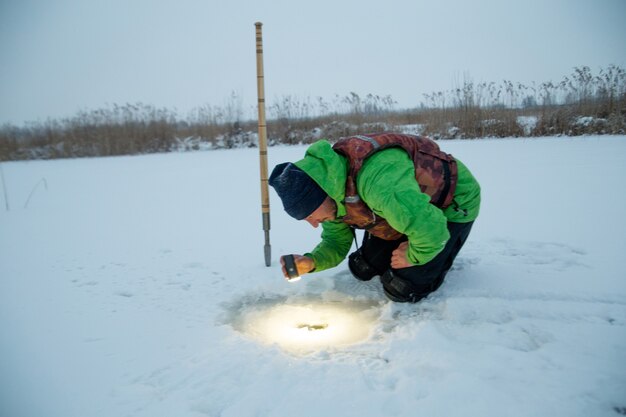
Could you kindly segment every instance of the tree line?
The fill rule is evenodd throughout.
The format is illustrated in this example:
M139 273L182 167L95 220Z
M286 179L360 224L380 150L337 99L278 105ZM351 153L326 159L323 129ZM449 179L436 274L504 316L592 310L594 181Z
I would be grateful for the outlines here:
M309 143L323 137L332 140L348 135L366 132L398 130L430 136L436 139L494 137L527 137L553 135L622 134L626 133L626 70L612 64L594 74L588 66L577 67L560 81L526 85L508 80L476 83L468 76L452 89L424 94L416 108L399 109L393 97L369 94L362 96L353 92L343 96L336 95L330 99L318 97L314 99L286 95L267 103L269 145ZM82 111L72 117L27 123L22 126L6 124L0 128L0 160L14 160L123 155L190 150L257 146L255 108L244 109L242 98L233 92L221 106L207 105L196 107L183 118L172 110L141 103L116 104L101 109Z

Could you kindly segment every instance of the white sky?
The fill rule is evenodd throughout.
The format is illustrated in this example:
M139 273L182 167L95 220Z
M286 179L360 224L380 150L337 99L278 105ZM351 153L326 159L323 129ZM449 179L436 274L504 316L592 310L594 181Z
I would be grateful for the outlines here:
M16 123L70 116L82 109L95 109L115 103L139 102L178 110L183 118L189 109L204 104L223 105L233 91L243 98L247 113L256 103L255 21L263 21L266 98L269 102L284 95L331 99L335 94L344 95L348 93L390 95L403 107L417 106L425 93L449 89L461 83L466 73L474 82L511 80L524 83L560 80L578 66L588 65L595 73L613 63L626 68L626 0L374 0L257 1L251 0L0 0L0 122Z

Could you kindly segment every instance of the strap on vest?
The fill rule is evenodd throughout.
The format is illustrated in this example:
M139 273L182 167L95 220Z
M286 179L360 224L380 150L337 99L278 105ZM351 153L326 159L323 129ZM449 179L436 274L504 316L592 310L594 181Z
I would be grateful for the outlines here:
M448 161L442 159L443 168L444 172L444 186L438 200L434 205L441 208L445 201L451 186L451 177L449 163Z
M362 135L356 135L353 137L369 142L374 148L374 150L380 148L380 144L375 140L372 138Z
M359 250L359 246L355 229L352 227L350 227L350 229L352 233L356 248L357 252Z

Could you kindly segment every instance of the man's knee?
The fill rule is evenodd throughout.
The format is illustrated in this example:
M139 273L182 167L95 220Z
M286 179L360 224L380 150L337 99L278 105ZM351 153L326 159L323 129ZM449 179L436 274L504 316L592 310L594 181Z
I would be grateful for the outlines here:
M351 272L356 279L363 281L369 281L375 276L380 274L375 268L370 265L364 257L360 249L350 254L348 261L348 265Z
M419 301L427 296L437 288L432 285L417 285L409 280L399 276L390 269L381 276L381 281L386 297L392 301L397 302L405 302L414 303Z

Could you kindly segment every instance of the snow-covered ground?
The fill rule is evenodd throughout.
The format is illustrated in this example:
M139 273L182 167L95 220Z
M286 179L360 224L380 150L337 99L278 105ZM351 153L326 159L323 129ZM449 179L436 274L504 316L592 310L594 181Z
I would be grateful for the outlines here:
M439 144L467 164L482 184L484 206L470 238L440 291L414 306L386 302L378 282L362 283L352 279L345 265L289 283L283 280L277 260L281 254L306 252L317 243L320 231L286 216L272 190L272 267L264 265L257 148L113 158L2 163L11 210L0 210L0 417L360 416L478 416L617 416L626 414L626 225L624 187L626 176L626 137L598 137L448 141ZM270 165L302 157L305 146L270 148Z

